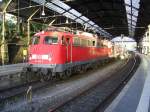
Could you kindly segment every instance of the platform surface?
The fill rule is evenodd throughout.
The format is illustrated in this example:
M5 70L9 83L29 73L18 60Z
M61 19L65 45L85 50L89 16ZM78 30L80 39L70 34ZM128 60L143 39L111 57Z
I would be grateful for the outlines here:
M18 63L20 64L16 64L6 65L0 66L0 76L5 76L6 75L13 74L17 73L21 71L23 67L27 65L26 63Z
M131 79L119 94L108 107L109 108L106 108L105 112L150 112L150 79L150 57L142 55L140 55L142 59L139 67L132 78Z

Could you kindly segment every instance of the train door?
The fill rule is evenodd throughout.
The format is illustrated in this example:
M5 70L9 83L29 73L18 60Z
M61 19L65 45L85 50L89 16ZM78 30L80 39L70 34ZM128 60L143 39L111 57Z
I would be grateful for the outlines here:
M65 36L66 44L66 62L69 63L72 61L72 51L71 38L70 36Z

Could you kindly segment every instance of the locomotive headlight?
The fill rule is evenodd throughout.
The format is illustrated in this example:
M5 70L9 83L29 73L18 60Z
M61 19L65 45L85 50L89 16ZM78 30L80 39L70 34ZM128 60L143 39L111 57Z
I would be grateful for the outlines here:
M42 58L43 60L47 60L51 61L52 59L52 58L51 54L44 54L46 55L42 55Z
M36 54L32 54L32 58L30 59L36 59L37 57L37 55Z
M49 59L49 55L42 55L42 59L44 60L48 60Z

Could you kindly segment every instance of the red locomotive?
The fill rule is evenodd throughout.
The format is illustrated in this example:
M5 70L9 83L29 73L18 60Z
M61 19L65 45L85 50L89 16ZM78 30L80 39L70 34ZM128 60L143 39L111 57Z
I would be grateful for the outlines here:
M51 27L46 30L38 33L33 36L32 42L29 48L29 66L27 67L27 71L33 72L37 74L45 80L47 80L52 77L56 76L62 77L66 76L70 76L72 72L82 71L85 70L90 67L96 66L100 60L108 59L110 54L112 54L112 50L111 46L108 45L108 41L104 42L104 40L100 40L96 35L89 33L79 31L74 34L67 30L67 31L62 28L52 27L51 29Z

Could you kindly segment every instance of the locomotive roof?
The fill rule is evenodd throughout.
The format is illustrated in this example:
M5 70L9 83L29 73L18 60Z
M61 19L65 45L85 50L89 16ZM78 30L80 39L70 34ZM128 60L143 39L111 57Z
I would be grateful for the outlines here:
M36 33L35 36L45 35L49 35L51 31L52 32L56 32L54 33L58 32L59 34L72 35L77 36L81 38L85 38L94 39L98 38L98 36L94 34L87 32L76 30L71 30L70 28L66 27L60 27L50 26L46 28L46 30Z
M58 34L63 35L70 35L72 37L76 37L90 39L98 39L98 37L97 36L93 34L93 36L90 36L82 34L73 34L70 32L54 31L42 31L37 33L33 36L40 36L45 35L49 35L54 33L56 36L56 32L58 36Z
M54 33L54 34L58 33L56 34L62 34L73 35L73 34L69 32L57 31L43 31L36 33L35 36L45 35L49 35Z

